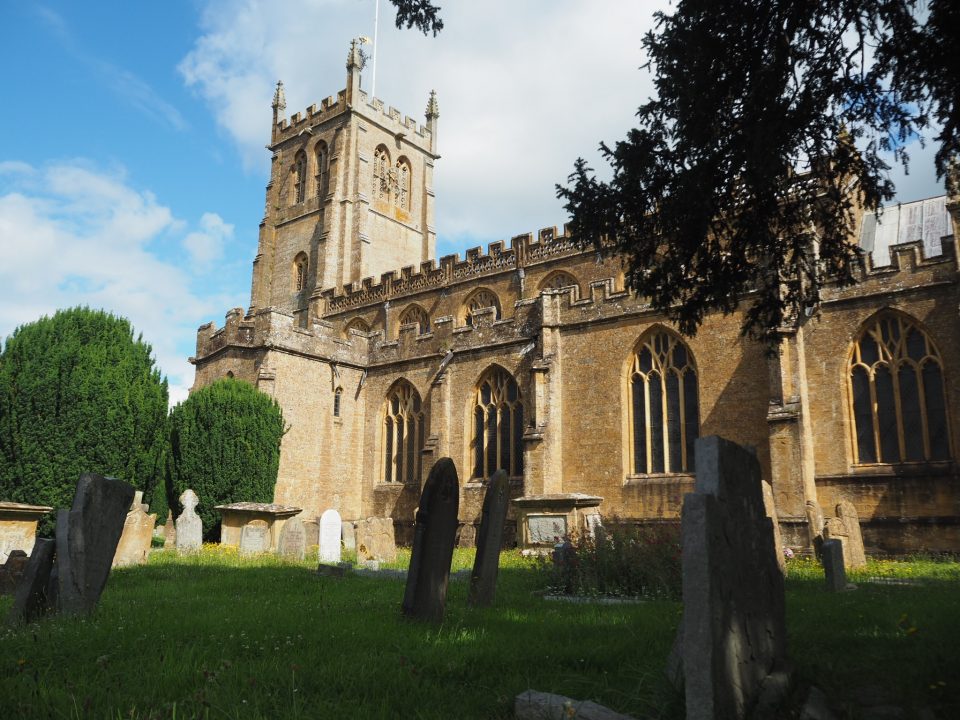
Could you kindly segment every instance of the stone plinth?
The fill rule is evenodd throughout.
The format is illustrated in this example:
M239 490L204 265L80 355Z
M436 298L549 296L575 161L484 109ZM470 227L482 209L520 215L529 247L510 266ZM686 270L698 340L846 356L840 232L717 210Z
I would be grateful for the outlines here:
M563 493L520 497L512 500L516 510L519 546L523 549L551 549L560 540L589 533L599 515L598 508L604 498L578 493Z
M22 550L29 556L33 549L38 521L45 515L52 511L51 507L2 501L0 505L0 564L5 563L9 554L13 550Z
M243 527L254 520L262 520L267 523L270 540L269 552L277 552L280 532L286 520L300 513L302 508L264 503L239 502L230 504L214 506L222 514L221 536L220 545L239 547Z

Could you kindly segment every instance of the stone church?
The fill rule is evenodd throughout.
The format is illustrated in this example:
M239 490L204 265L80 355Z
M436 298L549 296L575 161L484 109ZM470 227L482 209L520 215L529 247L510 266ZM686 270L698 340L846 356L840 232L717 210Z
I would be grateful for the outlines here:
M868 551L960 551L960 488L956 460L960 445L960 287L954 227L959 215L957 198L940 197L888 208L881 218L864 215L857 239L865 251L860 282L851 288L825 287L820 313L783 332L778 354L740 336L741 314L708 316L696 338L684 338L641 297L625 289L619 262L580 248L554 227L436 260L433 173L438 156L438 103L431 93L422 126L360 90L360 51L354 44L348 55L346 89L287 119L282 84L273 101L272 164L253 272L250 309L228 311L224 328L207 323L197 333L195 389L224 376L241 377L278 400L289 428L283 440L275 502L302 507L307 518L335 506L344 518L392 517L400 541L409 536L422 482L438 457L453 457L461 479L460 523L476 524L486 480L500 467L510 473L513 495L541 514L578 522L577 508L593 508L607 521L675 522L694 478L694 438L715 433L756 449L765 479L770 480L784 541L797 548L809 546L807 502L817 503L829 517L839 501L850 500L859 512Z

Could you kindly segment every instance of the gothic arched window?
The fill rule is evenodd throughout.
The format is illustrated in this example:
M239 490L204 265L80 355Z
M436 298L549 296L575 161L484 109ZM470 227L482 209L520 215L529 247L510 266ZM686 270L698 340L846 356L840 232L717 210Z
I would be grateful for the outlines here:
M406 308L401 315L399 321L400 325L416 324L418 327L418 336L430 332L430 322L429 317L425 310L418 305L414 304Z
M387 395L384 413L383 436L383 477L385 482L399 482L410 483L419 482L421 471L421 458L425 434L424 415L420 395L408 381L398 381Z
M698 387L697 375L692 356L685 344L676 335L658 328L640 341L633 355L630 372L630 419L632 450L632 473L638 474L693 472L695 468L694 457L694 443L699 433Z
M295 292L300 292L306 287L308 264L308 259L305 253L301 252L296 257L294 261L293 283Z
M306 163L306 154L301 150L296 154L294 164L295 186L295 202L300 203L304 201L305 197L307 176Z
M322 141L316 144L315 153L315 164L316 172L315 176L316 190L316 196L321 198L326 194L328 181L328 169L329 159L327 145Z
M579 295L579 284L576 278L568 272L564 271L558 271L547 276L539 285L539 290L556 290L568 287L575 287Z
M409 163L406 158L402 157L397 161L396 168L396 195L395 202L401 209L410 210L410 188L411 172Z
M473 478L480 479L491 476L497 469L503 469L511 476L521 476L523 472L523 406L518 384L508 372L496 366L488 371L482 378L477 388L474 407L472 451L473 455Z
M366 333L370 332L370 325L360 317L350 320L344 328L343 333L343 337L349 339L351 335L351 331L355 330L359 332Z
M377 146L374 155L373 180L373 191L374 199L388 201L390 196L389 175L391 166L389 153L385 146Z
M885 312L868 322L853 345L849 365L848 378L854 434L854 462L858 464L907 462L950 459L950 450L944 381L941 358L931 339L912 319L895 312Z
M473 314L479 310L492 307L495 309L495 319L501 319L501 310L499 301L497 297L492 291L482 288L469 296L463 307L463 320L466 325L473 326Z

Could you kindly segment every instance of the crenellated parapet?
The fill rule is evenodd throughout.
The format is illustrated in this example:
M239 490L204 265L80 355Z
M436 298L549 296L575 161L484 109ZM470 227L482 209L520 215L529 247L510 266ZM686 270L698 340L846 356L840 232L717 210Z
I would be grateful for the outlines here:
M480 247L468 249L463 257L453 254L442 257L438 263L432 260L423 263L417 268L410 266L382 274L379 279L367 278L341 288L329 288L318 293L325 301L325 314L342 312L353 308L385 302L395 297L400 297L490 276L585 253L566 233L558 234L556 227L541 229L536 236L530 233L513 237L507 247L505 241L496 241L489 244L486 252Z

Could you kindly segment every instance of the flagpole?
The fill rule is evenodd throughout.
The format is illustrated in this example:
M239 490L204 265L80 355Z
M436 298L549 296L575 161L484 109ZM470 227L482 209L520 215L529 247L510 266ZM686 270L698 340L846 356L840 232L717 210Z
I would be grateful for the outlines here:
M375 0L375 21L373 45L372 58L372 71L371 94L371 101L376 95L376 73L377 51L377 45L379 18L379 0Z

